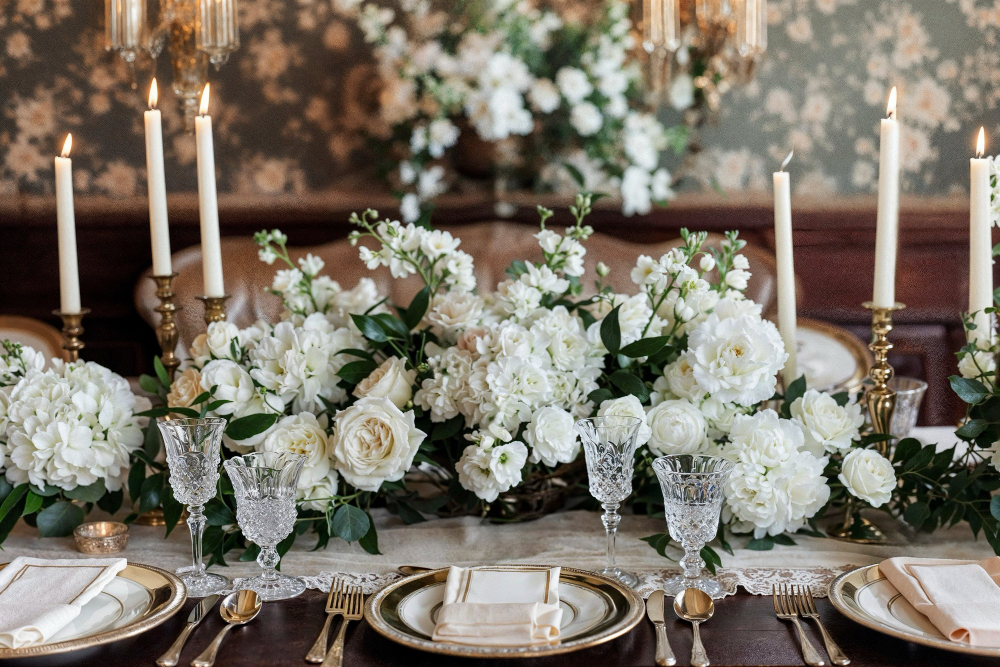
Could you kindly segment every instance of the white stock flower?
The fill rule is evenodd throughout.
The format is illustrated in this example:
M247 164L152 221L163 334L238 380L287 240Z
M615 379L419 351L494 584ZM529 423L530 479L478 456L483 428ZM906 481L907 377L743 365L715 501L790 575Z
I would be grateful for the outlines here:
M414 222L420 218L421 213L420 198L414 193L405 193L400 202L400 215L405 222ZM369 269L375 268L372 264L370 254L366 263ZM365 252L367 249L362 246L362 261L365 261L366 257ZM406 277L404 276L399 276L393 273L393 277Z
M411 466L414 458L426 434L415 427L415 416L412 410L404 413L387 398L369 398L361 398L353 405L339 412L335 419L335 430L332 437L334 460L334 466L344 479L358 490L376 492L384 481L399 481Z
M540 462L549 467L554 467L561 463L569 463L576 459L580 450L580 444L574 428L575 421L572 415L565 410L552 406L547 406L536 411L533 416L524 433L524 439L531 448L530 461L535 464Z
M522 470L528 458L528 449L522 442L513 441L498 445L494 445L490 451L490 469L500 488L502 493L522 482Z
M647 444L650 450L660 456L664 455L697 454L705 443L707 430L706 422L700 410L687 400L667 400L650 409L646 417L651 433L650 439Z
M526 272L520 276L520 281L526 284L536 288L542 292L548 292L559 295L564 294L570 287L569 281L561 278L546 265L538 266L531 262L526 262Z
M494 502L501 491L501 485L493 473L491 467L492 457L489 449L474 444L466 447L456 466L460 484L464 488L472 492L481 499L487 502Z
M459 128L446 118L441 118L432 121L428 127L428 151L433 158L441 158L444 153L444 149L452 146L457 142L459 135Z
M378 398L387 398L398 408L402 409L411 400L413 393L413 386L417 373L414 369L407 369L405 362L394 356L387 359L367 377L357 384L352 394L357 398L373 397Z
M651 177L648 171L638 166L632 165L625 170L621 183L621 192L623 203L623 214L629 216L637 213L641 215L648 213L652 208Z
M844 458L841 465L841 472L837 477L850 493L875 507L879 507L888 502L896 485L896 479L891 462L875 451L867 449L853 449Z
M598 416L621 416L638 418L641 422L635 446L640 447L648 443L652 434L652 430L647 423L646 412L638 398L632 395L615 399L609 399L602 402L598 411Z
M987 375L996 372L996 358L994 353L989 350L978 349L973 352L963 354L958 363L958 369L961 376L970 379L976 379L982 381L991 387L993 384L993 376Z
M497 305L503 314L517 318L525 318L533 312L540 305L542 294L537 288L519 280L506 280L498 285L496 294Z
M577 104L581 102L592 93L594 89L586 73L581 69L565 66L556 73L556 84L564 97L571 104Z
M788 357L775 326L771 322L744 317L720 320L714 312L690 334L688 358L695 380L710 395L722 401L747 406L766 400L774 394L777 374Z
M793 419L800 425L805 435L805 449L816 456L846 450L850 448L864 422L860 406L853 400L842 407L828 394L810 388L804 395L793 402L790 408Z
M284 417L274 425L259 447L260 451L271 452L288 452L305 456L305 460L299 480L297 498L301 500L310 497L313 488L329 478L332 468L332 446L325 430L314 415L310 413L301 413Z

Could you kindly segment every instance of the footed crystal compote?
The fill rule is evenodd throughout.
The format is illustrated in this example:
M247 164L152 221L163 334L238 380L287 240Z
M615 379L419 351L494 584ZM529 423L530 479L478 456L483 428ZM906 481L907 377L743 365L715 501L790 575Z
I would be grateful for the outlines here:
M584 449L591 495L601 503L605 511L602 520L606 529L607 541L607 566L600 572L631 587L637 586L638 581L636 575L618 568L615 562L615 541L617 529L621 519L618 510L619 506L631 493L637 435L642 422L639 418L622 416L605 416L581 420L576 423L576 428L581 437Z
M661 457L652 462L660 483L664 499L666 520L671 538L681 545L685 553L680 562L684 573L669 579L663 584L666 595L675 596L687 588L698 588L713 597L721 597L722 589L718 581L703 574L705 563L700 554L702 547L716 535L724 496L723 488L733 468L733 463L723 458L708 456L679 455Z
M171 488L176 499L187 506L189 516L187 521L191 535L193 566L176 571L184 582L190 597L203 597L228 589L232 582L226 577L206 571L202 558L202 537L206 522L203 510L205 503L215 496L220 473L221 443L223 433L227 423L225 419L210 418L206 419L175 419L163 421L158 424L165 446Z
M296 518L296 490L306 456L291 453L259 452L231 458L224 465L233 485L237 504L237 521L245 536L261 548L257 561L264 571L261 575L243 582L241 587L255 591L264 601L279 600L295 597L305 590L305 583L297 578L278 574L275 568L281 560L275 546L293 531Z

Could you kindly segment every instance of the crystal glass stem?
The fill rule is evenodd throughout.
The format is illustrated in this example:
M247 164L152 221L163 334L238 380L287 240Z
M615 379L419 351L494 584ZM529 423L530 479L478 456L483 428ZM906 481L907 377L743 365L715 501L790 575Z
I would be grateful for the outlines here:
M261 578L266 585L277 585L278 576L276 570L277 565L280 561L280 557L274 546L262 546L257 558L257 562L263 570Z
M203 512L203 505L188 506L189 515L187 522L190 531L192 546L192 554L193 562L192 575L196 577L204 575L205 569L203 561L202 546L203 534L206 523L206 518Z
M700 578L702 571L706 564L700 555L701 545L689 542L682 545L685 553L680 562L685 578L693 580Z
M607 537L607 570L612 571L616 569L615 556L615 545L617 528L621 520L618 510L620 503L603 503L602 506L605 511L602 518L606 531Z

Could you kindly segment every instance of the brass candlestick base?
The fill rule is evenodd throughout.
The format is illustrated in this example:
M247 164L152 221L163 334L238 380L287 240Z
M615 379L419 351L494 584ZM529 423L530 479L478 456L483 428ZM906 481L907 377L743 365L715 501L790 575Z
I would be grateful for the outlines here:
M77 313L64 313L57 310L52 312L63 320L63 325L62 332L64 341L62 346L66 353L67 362L76 362L79 358L79 352L86 346L80 339L84 331L82 324L82 320L85 315L91 313L90 309L83 308Z
M160 305L155 309L161 316L160 322L156 329L156 336L161 349L161 361L168 374L168 378L172 381L174 374L180 363L175 353L179 338L179 332L175 320L175 313L183 308L174 304L174 294L172 290L172 283L177 273L163 276L150 276L157 286L156 296L160 301Z
M904 304L896 302L892 307L880 307L871 302L865 302L863 306L872 311L872 340L868 347L874 354L875 362L869 373L873 386L866 391L866 400L874 432L881 434L890 434L896 399L895 391L888 385L895 372L887 360L888 354L893 347L887 337L893 327L892 312L905 308ZM887 457L889 449L889 441L881 441L875 445L880 454Z
M205 313L205 320L206 326L214 322L226 321L225 303L230 297L226 295L219 297L211 297L202 295L195 297L204 303Z
M827 531L828 535L833 538L860 544L884 544L887 540L885 534L868 519L861 517L852 518L848 515L844 521L835 525Z

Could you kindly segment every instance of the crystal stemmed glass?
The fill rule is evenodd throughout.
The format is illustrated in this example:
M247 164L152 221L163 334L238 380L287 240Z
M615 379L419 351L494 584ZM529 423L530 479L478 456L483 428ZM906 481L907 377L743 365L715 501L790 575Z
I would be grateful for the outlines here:
M620 416L605 416L581 420L576 423L576 428L581 437L584 449L591 495L601 503L604 510L602 518L607 533L607 566L601 573L634 588L638 581L636 575L618 568L615 563L615 541L617 529L621 519L618 510L619 506L631 493L637 435L642 422L639 418Z
M189 516L187 521L191 536L193 563L192 568L183 568L177 572L185 584L189 597L203 597L228 589L232 582L226 577L206 571L202 558L202 538L206 522L203 505L215 496L220 472L220 451L222 436L227 422L223 419L209 418L205 419L175 419L159 422L159 428L164 442L169 473L169 481L175 498L187 506Z
M717 533L723 497L723 487L733 468L732 462L722 458L710 456L678 455L661 457L653 461L653 466L659 480L664 498L666 520L671 538L681 545L685 553L680 562L684 573L673 577L664 582L664 593L673 596L688 588L698 588L713 597L720 597L722 592L719 582L702 574L705 563L700 554L702 549Z
M278 574L275 569L280 559L275 546L293 530L296 518L296 489L306 456L298 454L274 452L259 452L231 458L224 465L233 485L237 504L237 521L245 536L261 548L257 561L263 570L262 575L243 582L242 587L256 591L264 601L292 598L305 591L305 584L300 579Z

